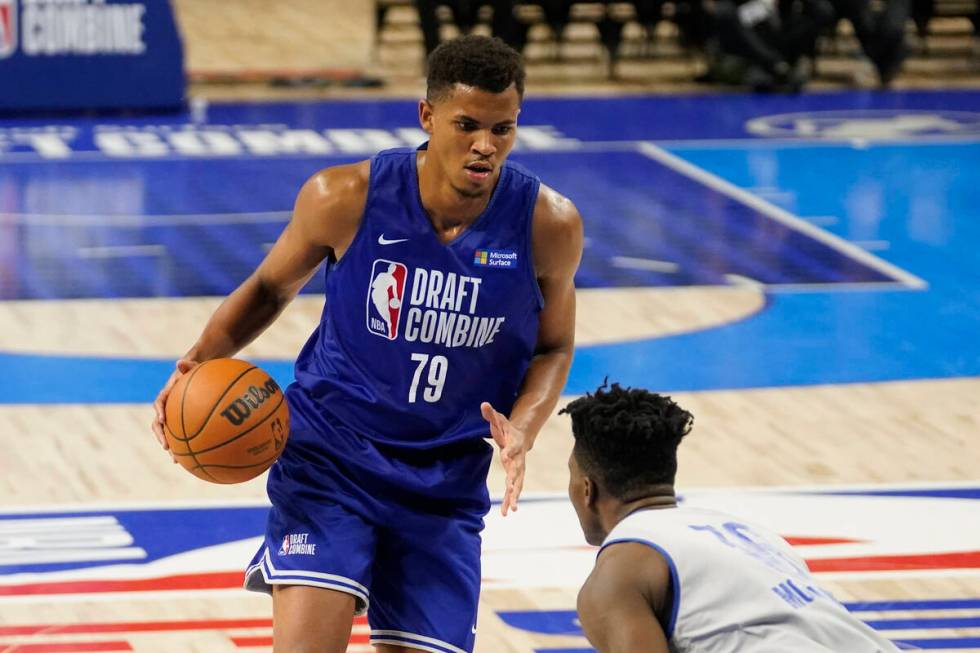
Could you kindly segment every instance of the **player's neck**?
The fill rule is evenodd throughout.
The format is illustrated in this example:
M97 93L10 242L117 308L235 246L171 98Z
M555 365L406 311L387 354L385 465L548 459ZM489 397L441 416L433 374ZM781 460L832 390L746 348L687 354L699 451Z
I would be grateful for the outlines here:
M604 525L608 525L609 530L632 513L642 510L674 508L678 505L672 484L647 488L642 496L622 501L618 501L609 507L603 520Z
M418 180L421 203L439 237L444 240L450 240L463 231L481 215L489 203L495 183L491 187L491 191L475 196L464 195L452 186L447 175L436 169L437 165L434 161L428 161L423 152L418 159Z

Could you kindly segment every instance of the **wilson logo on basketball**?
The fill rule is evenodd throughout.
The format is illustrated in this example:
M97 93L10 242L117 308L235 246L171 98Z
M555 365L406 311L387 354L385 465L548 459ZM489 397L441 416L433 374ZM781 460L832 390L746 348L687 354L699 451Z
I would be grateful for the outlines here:
M235 426L241 425L251 414L253 410L257 409L267 400L280 392L280 386L270 377L262 387L250 386L245 394L233 400L220 414L229 422Z

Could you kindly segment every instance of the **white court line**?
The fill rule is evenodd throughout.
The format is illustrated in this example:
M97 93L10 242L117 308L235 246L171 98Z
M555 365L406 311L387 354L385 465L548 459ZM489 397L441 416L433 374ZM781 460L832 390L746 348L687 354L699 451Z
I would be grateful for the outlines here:
M854 244L868 251L878 251L890 249L890 242L885 240L871 240L869 241L853 241Z
M901 291L908 291L912 289L907 285L898 281L890 282L820 283L807 284L803 283L771 284L763 286L768 293L801 293L838 292Z
M645 258L618 256L613 256L610 260L611 264L615 267L667 273L676 273L679 269L679 265L671 262Z
M816 147L836 148L845 147L864 149L871 147L922 146L937 145L972 145L980 142L980 135L941 135L923 136L905 135L900 138L825 138L803 137L744 137L709 139L654 139L648 142L654 142L661 147L702 149L753 148L785 148Z
M650 142L640 142L636 148L644 155L729 197L763 214L771 219L808 236L894 279L905 286L915 289L925 289L928 284L920 278L878 257L843 239L813 225L781 208L772 204L725 180L677 156Z
M797 216L812 224L820 226L829 226L837 224L841 221L837 216L827 215L820 215L816 216Z
M84 227L101 226L142 228L160 226L279 223L288 222L292 211L269 211L263 212L184 214L139 214L117 215L87 214L15 213L0 213L0 224L7 222L37 226L75 226Z
M152 256L157 257L165 255L167 251L165 246L157 244L147 244L143 245L113 246L87 247L83 247L76 249L79 258L90 259L118 258L144 256Z

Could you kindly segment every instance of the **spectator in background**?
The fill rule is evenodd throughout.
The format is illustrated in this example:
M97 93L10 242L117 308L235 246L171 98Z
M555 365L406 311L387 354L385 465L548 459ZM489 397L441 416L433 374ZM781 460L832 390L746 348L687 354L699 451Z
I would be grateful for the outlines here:
M439 25L436 13L436 6L443 5L448 7L452 13L454 21L462 34L469 34L477 22L480 8L485 5L492 5L493 13L491 32L520 53L526 41L527 26L520 23L514 16L514 6L517 0L414 0L418 12L427 56L440 44Z
M806 60L814 58L816 40L822 31L833 22L833 9L827 0L722 0L706 5L711 27L706 48L709 60L709 70L702 81L744 84L758 91L780 91L799 92L808 79Z
M884 0L879 11L872 11L870 0L831 0L837 19L847 19L852 25L863 51L875 66L882 86L888 86L900 71L907 53L905 38L905 26L910 14L910 0Z

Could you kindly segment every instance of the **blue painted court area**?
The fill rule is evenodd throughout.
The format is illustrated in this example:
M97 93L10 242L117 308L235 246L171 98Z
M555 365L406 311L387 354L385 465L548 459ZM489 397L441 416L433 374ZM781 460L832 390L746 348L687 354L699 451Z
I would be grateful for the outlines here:
M213 195L192 189L227 188L229 171L244 179L262 174L254 162L242 167L195 161L176 166L173 162L140 161L139 192L127 193L124 177L134 164L54 164L64 168L81 168L79 176L63 170L53 188L41 187L44 204L22 212L24 219L13 223L12 236L32 246L14 253L10 272L0 284L0 297L7 299L44 299L227 295L254 269L289 217L283 207L311 170L312 160L277 162L276 182L235 186L235 192ZM513 158L546 176L547 183L572 195L584 217L589 243L577 281L584 288L728 284L730 275L768 285L809 284L895 284L896 278L846 253L635 150L604 152L576 152L571 166L565 153L522 152ZM29 186L51 163L27 163L14 166L10 177L19 185ZM64 205L79 201L71 187L93 188L85 215L66 214ZM319 275L304 292L322 293L324 280ZM321 165L351 162L349 157L331 157ZM129 195L128 215L117 213ZM103 172L105 178L93 178L93 172Z
M575 201L585 218L588 241L577 283L586 288L747 285L767 294L765 309L734 324L660 339L579 348L567 390L573 394L593 388L607 375L625 383L670 390L698 390L970 376L980 375L980 263L972 250L980 235L980 92L852 93L781 97L751 96L528 100L522 115L522 139L514 157ZM357 160L385 147L415 145L423 139L414 122L414 101L215 105L192 115L69 121L0 122L0 299L45 299L225 295L252 270L285 223L296 190L305 178L322 166ZM15 403L149 401L172 362L1 353L0 401ZM291 361L260 361L284 381L291 378ZM322 280L317 276L305 292L321 292ZM98 379L83 386L58 379Z

